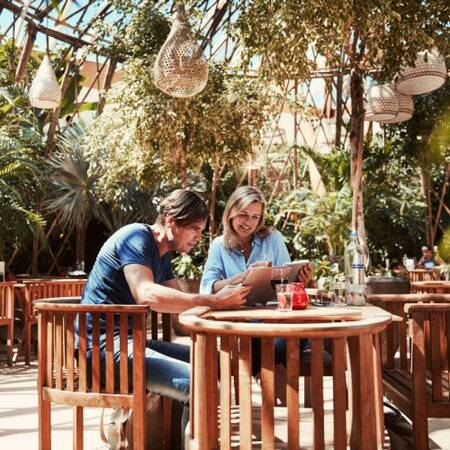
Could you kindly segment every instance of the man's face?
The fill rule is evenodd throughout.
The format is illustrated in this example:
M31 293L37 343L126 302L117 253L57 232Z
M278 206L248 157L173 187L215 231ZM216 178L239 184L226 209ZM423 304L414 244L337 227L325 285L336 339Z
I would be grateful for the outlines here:
M201 237L206 225L206 220L201 220L185 226L178 225L175 221L171 221L170 226L172 233L173 237L172 244L172 250L181 253L187 253L191 251L201 238Z

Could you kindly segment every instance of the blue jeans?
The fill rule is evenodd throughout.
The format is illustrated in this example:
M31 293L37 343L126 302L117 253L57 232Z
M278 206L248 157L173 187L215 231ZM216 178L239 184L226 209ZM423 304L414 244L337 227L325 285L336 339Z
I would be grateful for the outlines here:
M184 449L184 433L189 417L190 364L190 347L186 345L182 345L163 341L147 340L146 344L145 355L147 386L148 391L180 402L183 406L183 411L181 427L181 433ZM117 388L119 384L120 342L119 335L114 340L114 349L115 371L116 378L115 383ZM133 342L131 336L128 340L128 349L127 347L130 387L132 386L132 374ZM105 384L105 353L104 346L101 350L101 383ZM90 352L88 352L88 370L90 367Z

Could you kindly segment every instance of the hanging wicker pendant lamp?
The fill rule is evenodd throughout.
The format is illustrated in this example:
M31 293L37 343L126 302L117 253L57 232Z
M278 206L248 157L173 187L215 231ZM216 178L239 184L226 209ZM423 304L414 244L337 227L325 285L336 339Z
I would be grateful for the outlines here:
M29 94L31 106L43 109L53 109L59 106L61 99L61 90L54 71L51 65L48 55L46 54L43 59L34 79L31 85L30 92Z
M437 49L435 47L430 51L423 51L418 54L414 67L403 67L400 72L396 85L397 92L407 95L416 95L428 93L438 88L444 84L446 79L446 66L444 58L440 55Z
M206 87L208 76L208 66L207 62L202 55L202 50L196 43L189 24L185 15L184 6L179 5L175 14L171 30L167 39L161 48L157 56L154 67L154 82L156 87L170 96L182 98L191 97L202 91Z
M398 115L394 118L389 120L378 120L379 123L384 124L391 124L403 122L408 120L412 117L414 109L414 105L413 100L411 96L401 94L397 94L398 99L399 109Z
M380 121L393 119L397 117L399 109L398 95L389 83L382 85L376 85L369 88L367 99L365 106L365 120L370 121Z

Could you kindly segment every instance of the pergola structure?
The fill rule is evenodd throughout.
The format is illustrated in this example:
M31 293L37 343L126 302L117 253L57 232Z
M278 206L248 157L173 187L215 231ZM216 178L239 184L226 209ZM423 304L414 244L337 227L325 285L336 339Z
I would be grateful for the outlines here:
M85 0L0 0L0 14L1 40L11 40L19 56L15 74L16 83L30 83L26 78L28 61L33 51L43 51L47 37L57 43L70 58L66 58L61 84L63 97L72 77L81 74L85 78L81 91L76 94L76 111L70 120L77 120L82 105L87 101L97 101L97 114L101 114L105 107L106 95L112 84L121 79L123 58L111 55L109 49L113 36L97 37L94 25L99 19L120 28L127 25L129 17L118 14L113 1ZM266 163L266 156L274 144L283 144L287 148L284 163L276 168L273 193L289 167L294 175L287 181L292 188L298 187L308 172L310 184L320 192L321 186L320 175L312 160L308 159L303 167L299 167L298 148L304 145L323 153L336 146L347 146L349 138L350 102L346 79L345 64L340 68L328 68L325 58L310 51L316 68L307 81L294 76L278 89L279 101L272 131L266 136L264 148L258 152L248 164L248 180L253 183L259 170L270 170ZM229 31L247 0L197 0L195 7L201 13L197 31L201 37L205 56L210 60L220 61L233 65L239 63L240 53L239 44ZM427 220L427 233L429 243L433 244L441 224L441 216L450 212L443 200L448 189L450 166L441 193L428 190L426 194L430 206L433 194L439 196L441 206L435 211L429 210ZM60 126L61 112L61 106L53 111L47 132L47 150L51 152ZM155 7L167 14L173 12L175 2L171 0L163 1L154 1ZM58 257L62 248L52 250L54 263L50 270L58 267ZM366 122L365 131L371 135L373 131L373 122ZM257 75L257 68L252 68Z

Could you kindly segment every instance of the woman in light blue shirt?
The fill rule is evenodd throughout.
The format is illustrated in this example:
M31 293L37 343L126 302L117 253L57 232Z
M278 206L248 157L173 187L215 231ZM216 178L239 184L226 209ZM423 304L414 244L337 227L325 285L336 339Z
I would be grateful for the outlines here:
M215 238L211 244L201 281L200 292L209 294L220 290L227 285L240 283L244 280L249 270L258 265L267 265L280 266L291 261L287 248L279 231L270 228L265 225L265 200L260 190L251 186L243 186L234 191L227 202L223 216L223 235ZM299 274L299 281L308 285L311 280L311 268L308 264Z
M210 247L201 282L200 292L209 294L217 292L227 285L241 283L245 278L249 270L258 265L268 265L279 266L291 261L287 248L279 231L270 228L265 225L265 200L260 190L251 186L244 186L235 190L227 202L223 216L223 235L214 239ZM276 338L275 343L275 364L286 365L286 339ZM252 370L254 374L260 372L260 339L252 339ZM310 265L306 265L299 273L299 281L306 285L310 284L312 271ZM301 341L301 348L305 347L306 341Z

